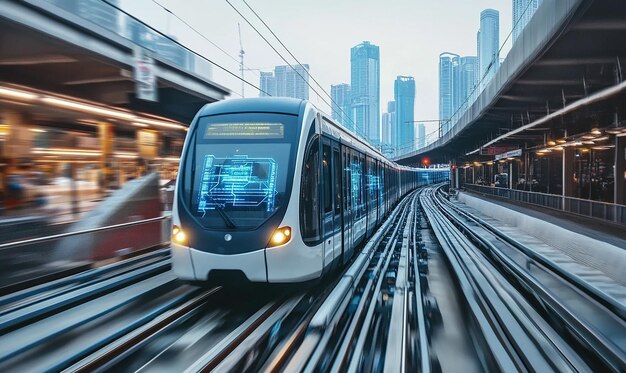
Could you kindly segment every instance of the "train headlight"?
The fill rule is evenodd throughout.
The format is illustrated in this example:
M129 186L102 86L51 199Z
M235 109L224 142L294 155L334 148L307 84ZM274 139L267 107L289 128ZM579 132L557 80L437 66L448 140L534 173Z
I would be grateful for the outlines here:
M174 224L172 231L172 239L175 243L179 244L186 245L187 241L187 239L186 235L183 230L179 227L175 225Z
M269 247L272 247L282 245L288 242L291 238L291 234L292 232L290 227L287 226L276 229L273 233L269 243Z

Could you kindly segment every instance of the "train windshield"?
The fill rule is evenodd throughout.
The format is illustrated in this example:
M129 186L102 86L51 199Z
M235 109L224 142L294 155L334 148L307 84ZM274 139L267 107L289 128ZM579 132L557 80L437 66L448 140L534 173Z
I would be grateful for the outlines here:
M210 229L254 229L258 227L286 204L291 187L289 180L293 179L293 166L295 153L297 126L297 117L289 115L258 113L248 113L213 116L200 119L193 144L188 147L192 153L186 159L187 165L186 170L191 170L189 177L191 188L188 199L192 213L203 226Z

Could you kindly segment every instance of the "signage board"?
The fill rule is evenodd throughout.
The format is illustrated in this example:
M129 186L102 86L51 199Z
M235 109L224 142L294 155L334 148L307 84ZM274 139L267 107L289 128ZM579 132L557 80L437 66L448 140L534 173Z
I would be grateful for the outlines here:
M155 66L154 59L148 55L145 49L138 47L134 49L134 79L136 83L136 95L138 99L149 101L158 101L158 89L155 71Z
M504 153L498 154L495 156L495 160L498 160L512 157L521 156L522 154L522 150L520 149L515 149L517 150L512 150Z

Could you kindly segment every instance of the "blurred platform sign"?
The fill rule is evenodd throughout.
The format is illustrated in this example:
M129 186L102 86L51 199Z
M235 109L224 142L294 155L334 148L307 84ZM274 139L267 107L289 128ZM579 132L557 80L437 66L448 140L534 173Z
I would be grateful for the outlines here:
M153 58L148 55L146 50L140 47L136 47L134 50L134 79L136 83L136 95L138 99L149 101L158 101L158 89L155 71L155 63Z
M481 147L480 151L480 155L484 155L493 156L517 149L517 146L513 145L511 146L495 146Z
M515 149L517 150L512 150L505 153L498 154L495 156L495 160L499 160L513 157L517 157L522 155L522 149Z

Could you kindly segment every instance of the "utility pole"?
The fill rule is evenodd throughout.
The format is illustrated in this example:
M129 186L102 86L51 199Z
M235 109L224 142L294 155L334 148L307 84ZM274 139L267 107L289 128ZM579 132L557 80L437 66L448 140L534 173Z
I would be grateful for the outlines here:
M239 54L240 60L240 74L242 82L241 81L242 87L242 97L245 97L245 93L244 90L245 86L244 69L244 56L245 52L243 48L240 23L238 23L238 29L240 48Z

